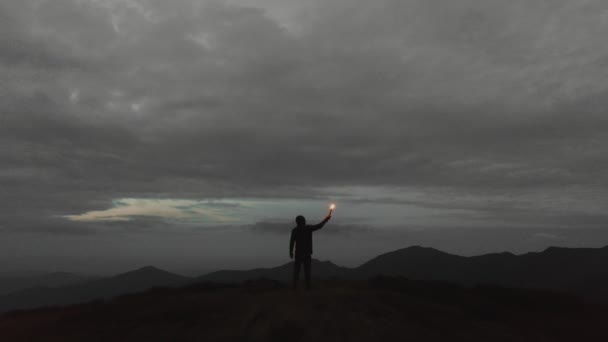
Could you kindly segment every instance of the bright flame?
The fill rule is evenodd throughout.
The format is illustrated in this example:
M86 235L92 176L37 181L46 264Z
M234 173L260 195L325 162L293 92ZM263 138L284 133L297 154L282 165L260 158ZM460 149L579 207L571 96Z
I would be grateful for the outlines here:
M331 210L335 209L336 205L332 203L329 208L331 209L329 210Z

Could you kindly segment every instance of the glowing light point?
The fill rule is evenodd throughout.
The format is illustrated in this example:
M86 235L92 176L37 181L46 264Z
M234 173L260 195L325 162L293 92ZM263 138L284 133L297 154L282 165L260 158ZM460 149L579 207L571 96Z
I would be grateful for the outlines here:
M329 212L328 216L332 216L331 215L336 206L333 202L332 204L330 204L329 208Z

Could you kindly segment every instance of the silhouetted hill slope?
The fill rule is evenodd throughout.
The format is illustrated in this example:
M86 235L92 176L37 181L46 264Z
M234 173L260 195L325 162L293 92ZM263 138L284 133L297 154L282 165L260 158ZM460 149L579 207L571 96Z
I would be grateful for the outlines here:
M114 276L110 278L102 279L94 283L97 286L112 290L107 292L113 295L109 292L124 293L124 290L138 289L139 290L159 286L177 286L182 285L192 280L191 278L171 273L152 266L147 266L139 269Z
M608 268L608 247L596 249L592 248L563 248L551 247L542 252L536 253L528 253L518 257L519 262L514 268L511 278L519 281L513 285L532 287L557 288L560 289L575 289L582 280L595 278L605 273Z
M463 257L449 254L429 248L417 247L410 247L379 256L354 269L353 273L359 277L367 277L378 275L404 276L412 279L433 280L442 280L471 285L483 283L514 287L567 290L586 294L583 288L589 286L591 282L607 273L608 267L608 247L600 248L564 248L550 247L544 251L517 255L506 253L491 254L469 257ZM595 293L602 292L599 287ZM608 294L608 289L603 293Z
M47 306L63 305L105 298L109 298L120 294L138 292L154 287L171 287L183 285L191 281L191 278L186 277L174 274L149 266L137 270L117 275L109 278L105 278L81 284L69 286L53 288L47 287L40 287L23 290L8 295L0 296L0 312L5 312L11 310Z
M358 277L368 277L378 275L404 276L412 279L429 280L441 280L461 283L468 285L474 285L480 283L485 283L502 285L521 286L521 279L529 276L525 264L529 261L510 253L495 253L478 256L468 257L453 255L431 248L413 246L381 255L369 261L354 269L353 273Z
M467 258L442 252L435 249L416 246L410 247L383 254L369 261L354 269L353 272L357 277L367 277L379 275L394 276L406 276L413 279L440 280L453 280L460 277L460 272L466 265Z
M0 315L0 341L147 341L209 341L404 341L600 341L608 339L608 308L587 304L571 296L551 292L494 288L467 288L445 283L413 281L401 278L379 277L367 282L323 282L310 292L294 292L272 281L249 282L240 286L227 287L217 284L200 284L179 289L150 290L144 293L124 296L105 302L101 301L55 309L43 309Z
M195 279L195 281L200 282L212 281L213 282L236 283L251 279L266 278L286 282L292 280L293 268L293 264L290 262L274 268L261 268L250 270L235 271L229 270L216 271L202 276ZM345 277L349 275L351 271L349 268L338 266L329 261L320 261L313 258L311 265L313 272L313 277L318 278ZM301 276L303 279L303 270Z
M16 291L34 287L57 287L76 284L94 280L98 278L84 276L72 273L62 272L56 272L47 274L32 276L4 276L0 277L0 295Z

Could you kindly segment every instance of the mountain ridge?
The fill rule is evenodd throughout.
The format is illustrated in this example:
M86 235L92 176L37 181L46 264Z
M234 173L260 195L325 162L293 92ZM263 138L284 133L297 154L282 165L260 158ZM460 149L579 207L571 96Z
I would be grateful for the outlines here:
M518 288L543 289L573 292L591 299L608 300L608 246L600 248L572 248L560 247L548 248L540 252L531 252L518 255L506 252L469 256L459 256L428 247L411 246L382 254L356 267L350 268L337 265L333 262L312 259L313 279L367 279L377 276L394 276L417 280L449 282L469 286L485 284ZM156 287L177 287L200 283L239 283L249 280L262 278L287 283L292 279L292 261L274 267L245 270L221 270L194 277L188 277L172 273L153 266L146 266L124 273L79 284L60 287L38 287L0 296L0 312L44 306L64 305L99 299L105 299L124 294L142 291Z
M119 295L138 292L157 287L175 287L188 284L191 278L171 273L152 266L147 266L135 270L108 277L79 284L62 287L38 287L21 290L7 295L0 296L0 312L46 306L66 305L100 299L108 299Z

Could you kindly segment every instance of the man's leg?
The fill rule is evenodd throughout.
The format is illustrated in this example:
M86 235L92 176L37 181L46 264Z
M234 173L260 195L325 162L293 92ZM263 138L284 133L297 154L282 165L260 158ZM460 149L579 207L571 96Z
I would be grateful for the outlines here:
M310 289L311 285L311 257L309 254L304 260L304 269L306 284L306 288L309 289Z
M301 261L300 258L296 256L294 260L293 279L293 287L294 289L297 288L298 282L299 281L300 265Z

